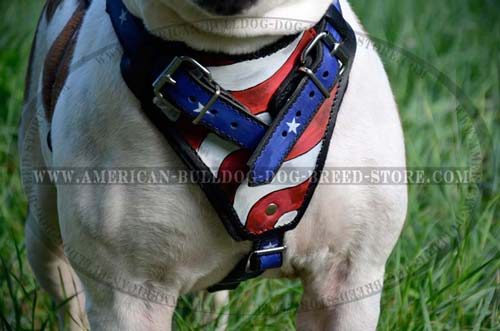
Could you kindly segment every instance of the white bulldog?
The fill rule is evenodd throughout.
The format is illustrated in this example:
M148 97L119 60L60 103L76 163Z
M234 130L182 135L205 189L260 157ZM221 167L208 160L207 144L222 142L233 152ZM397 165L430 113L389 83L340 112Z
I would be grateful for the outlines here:
M141 111L139 103L125 83L120 72L121 49L105 8L105 0L48 0L38 26L27 77L26 98L21 124L19 149L24 172L23 179L30 206L26 229L26 239L29 262L42 287L59 303L71 298L61 309L61 318L69 317L70 330L170 330L176 299L182 294L205 289L224 278L241 258L250 251L251 243L232 240L199 187L195 185L39 185L33 182L31 167L184 167L163 136ZM263 274L268 277L300 278L305 289L297 319L297 330L367 331L376 329L385 264L403 226L407 204L407 188L403 185L323 185L319 184L300 225L285 235L286 252L283 267ZM291 31L289 26L263 25L245 28L237 24L241 17L280 19L303 23L293 26L298 30L306 30L319 21L330 4L331 0L123 0L129 11L141 19L152 33L164 38L177 39L196 49L235 54L254 52L286 35L301 31ZM381 61L374 48L358 45L347 91L340 109L325 167L405 167L404 139L396 105ZM365 38L363 29L347 1L341 1L343 16L361 38ZM165 33L164 26L182 26L190 33ZM235 23L216 25L208 31L202 24L208 20Z

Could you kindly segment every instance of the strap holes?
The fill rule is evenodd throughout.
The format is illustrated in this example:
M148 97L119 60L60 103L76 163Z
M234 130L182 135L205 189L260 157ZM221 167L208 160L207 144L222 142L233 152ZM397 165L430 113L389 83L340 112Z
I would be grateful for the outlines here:
M301 115L301 111L297 111L296 113L296 117L300 117Z
M197 101L197 98L196 97L191 95L191 96L188 97L189 102L194 103L198 102Z
M314 98L315 94L315 92L314 91L310 91L309 96L310 98Z
M324 79L325 78L329 76L329 71L324 71L322 75Z
M283 137L286 137L287 135L287 131L283 131L282 134Z
M231 122L231 128L236 129L238 127L238 123L236 122Z

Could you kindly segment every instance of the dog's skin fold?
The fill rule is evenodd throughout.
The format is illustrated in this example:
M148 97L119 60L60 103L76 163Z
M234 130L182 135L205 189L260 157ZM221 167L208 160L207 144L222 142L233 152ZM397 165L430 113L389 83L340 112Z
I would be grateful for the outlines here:
M75 295L61 311L61 316L71 314L70 329L115 330L170 330L177 297L185 293L202 290L222 279L250 248L250 242L235 242L229 236L201 190L196 185L62 185L52 186L31 184L31 172L24 172L23 181L30 205L26 228L26 237L29 262L42 287L58 302ZM81 7L83 0L49 0L40 21L34 46L20 131L19 150L23 169L30 167L183 167L182 163L163 137L142 113L138 101L126 86L120 73L121 49L105 9L105 0L93 0L85 13L70 59L59 63L58 70L67 71L67 78L58 80L57 96L51 102L54 108L52 118L47 116L42 91L55 85L42 86L54 43L67 27L67 23ZM297 316L297 330L363 331L376 329L385 263L400 233L406 213L407 189L402 185L319 185L308 209L297 229L286 234L285 243L288 247L282 269L265 272L266 277L301 278L304 288L303 300ZM192 48L231 53L252 52L294 31L284 27L261 24L256 29L237 24L246 17L300 21L295 28L304 30L315 24L331 2L323 0L267 0L245 1L239 6L232 6L230 1L148 0L126 0L126 4L130 11L141 18L152 33L187 42ZM341 107L325 167L405 167L404 141L399 116L384 68L373 47L366 47L366 42L358 48L350 76L350 82ZM363 28L346 1L341 1L344 16L360 39L365 39ZM359 293L357 298L341 305L335 304L347 293ZM202 29L206 20L233 22ZM185 26L184 33L169 34L168 26ZM50 129L53 151L46 145Z

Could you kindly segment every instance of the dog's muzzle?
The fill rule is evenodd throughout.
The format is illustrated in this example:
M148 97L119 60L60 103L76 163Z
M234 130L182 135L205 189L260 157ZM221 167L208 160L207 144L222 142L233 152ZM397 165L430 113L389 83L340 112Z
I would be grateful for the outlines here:
M193 0L198 6L211 13L217 15L227 16L236 15L242 13L244 10L249 8L257 2L258 0L204 0Z

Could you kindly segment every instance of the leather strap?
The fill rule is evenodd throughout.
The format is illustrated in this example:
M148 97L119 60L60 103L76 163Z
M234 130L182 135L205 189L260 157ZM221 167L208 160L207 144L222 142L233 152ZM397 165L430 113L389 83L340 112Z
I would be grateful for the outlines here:
M254 244L251 252L243 258L227 276L221 281L207 289L209 292L213 292L223 290L235 289L242 282L249 279L254 278L262 274L266 269L278 268L282 266L283 258L283 254L286 248L283 244L283 235L272 237L272 238L254 242ZM271 251L275 248L275 252Z
M169 67L160 75L168 81L158 89L163 98L161 101L171 103L174 108L179 110L192 119L199 118L199 123L220 136L232 141L244 148L254 149L269 127L250 113L247 109L214 83L209 76L204 75L200 68L190 68L194 64L186 65L182 58L176 58L176 62L170 65L180 65L171 76L167 74ZM206 106L208 108L206 113L201 113Z
M340 76L338 71L343 69L347 59L341 58L337 55L344 51L345 46L340 36L328 20L324 20L322 30L310 46L310 53L317 52L314 60L310 55L302 59L302 66L298 69L303 73L303 77L292 96L282 109L262 140L249 161L250 168L249 177L249 185L260 185L270 183L284 160L308 126L311 120L332 92L334 85ZM338 12L332 6L331 11Z

